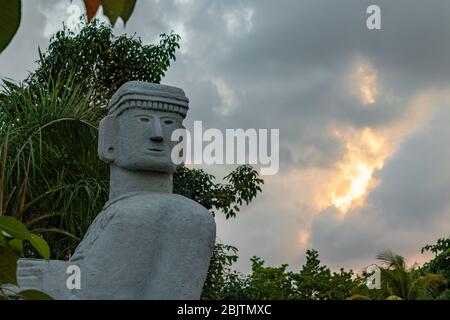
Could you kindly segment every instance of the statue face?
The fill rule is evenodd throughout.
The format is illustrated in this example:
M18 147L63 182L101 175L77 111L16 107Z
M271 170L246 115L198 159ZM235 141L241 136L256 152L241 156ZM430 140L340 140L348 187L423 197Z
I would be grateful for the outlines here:
M171 159L171 152L176 143L171 141L171 136L173 131L182 127L183 118L178 113L141 109L129 109L116 118L117 128L115 160L114 163L119 167L131 170L153 171L171 173L175 172L176 166Z

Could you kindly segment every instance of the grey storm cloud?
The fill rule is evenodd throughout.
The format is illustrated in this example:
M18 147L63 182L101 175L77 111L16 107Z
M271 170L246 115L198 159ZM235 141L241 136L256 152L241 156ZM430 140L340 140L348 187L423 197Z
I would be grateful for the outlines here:
M332 165L342 150L330 132L330 126L338 122L359 127L369 126L373 127L382 126L402 116L409 100L417 90L444 84L450 67L447 57L450 50L450 39L446 33L450 28L450 3L443 1L432 1L433 5L424 5L419 1L381 1L383 30L379 32L370 32L365 27L365 10L371 2L367 1L242 1L190 1L188 5L201 10L189 9L187 13L168 4L166 16L172 11L182 21L189 36L189 52L181 57L182 64L190 67L178 69L178 63L170 71L167 79L176 82L180 79L191 78L195 88L199 86L199 78L205 87L209 79L219 77L224 80L236 96L235 107L225 116L218 116L214 110L220 102L220 96L205 97L205 90L193 89L193 111L190 119L201 119L212 125L227 127L272 127L281 128L282 146L301 148L311 147L319 149L314 157L301 159L301 165ZM343 76L351 70L354 60L361 55L375 66L379 73L382 84L396 99L396 105L382 98L369 110L364 110L358 98L350 96L342 86ZM249 9L253 12L250 31L235 34L228 32L224 18L228 11ZM209 81L210 90L215 88Z
M187 121L188 129L194 120L202 120L207 127L222 128L280 128L281 172L287 172L295 168L332 168L345 152L343 144L331 132L340 126L383 128L405 117L409 105L416 95L424 91L449 87L450 63L450 2L446 0L396 0L347 0L343 1L313 0L293 1L245 0L179 0L145 1L140 0L126 28L117 27L115 32L136 34L146 43L154 42L160 33L174 31L182 35L182 48L163 82L182 87L189 96L191 108ZM450 151L447 146L450 132L447 128L450 114L442 106L431 122L406 139L377 175L380 182L367 199L367 205L338 222L333 208L317 214L306 204L300 204L294 208L282 206L286 196L270 183L270 176L263 194L234 221L219 220L219 235L224 242L235 244L241 251L240 269L247 270L249 256L260 255L271 263L287 262L298 265L304 254L293 242L297 241L298 230L310 226L310 246L318 249L326 262L336 266L360 266L374 258L377 252L386 248L398 249L406 254L417 252L420 246L448 233L450 175L447 168ZM64 17L65 10L55 6L61 1L39 1L24 0L24 13L21 29L9 48L0 57L0 76L22 80L28 70L32 70L38 45L44 49L48 40L43 31L50 22L48 16L58 14ZM374 104L364 108L358 96L349 92L348 78L359 58L365 60L377 70L380 93ZM371 3L381 6L382 31L370 31L365 27L366 9ZM291 186L301 193L309 188L307 184ZM213 172L225 173L220 169L212 168Z

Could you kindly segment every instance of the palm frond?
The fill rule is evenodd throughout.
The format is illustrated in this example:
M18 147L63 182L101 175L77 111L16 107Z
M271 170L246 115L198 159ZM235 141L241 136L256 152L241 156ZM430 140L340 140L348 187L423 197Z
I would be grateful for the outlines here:
M108 167L97 158L97 133L98 123L105 113L105 109L90 104L91 92L85 90L86 86L81 83L76 83L71 76L48 80L46 87L27 87L3 81L0 97L0 158L2 162L0 166L0 213L18 217L26 224L42 230L61 230L60 235L72 235L77 239L82 238L90 223L101 210L101 206L106 202L108 191Z

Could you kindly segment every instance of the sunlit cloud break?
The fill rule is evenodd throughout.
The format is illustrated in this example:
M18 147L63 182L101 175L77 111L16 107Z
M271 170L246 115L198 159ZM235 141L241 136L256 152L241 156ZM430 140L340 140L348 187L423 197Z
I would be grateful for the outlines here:
M382 168L386 159L390 153L386 145L382 136L369 128L359 129L350 128L343 130L335 130L335 137L342 142L345 147L345 151L343 156L336 166L334 173L318 198L318 205L322 208L333 206L345 213L353 206L362 205L367 195L372 188L376 186L376 182L373 178L373 173Z
M358 63L356 68L356 72L355 79L357 89L362 102L365 105L370 105L375 103L378 92L378 87L377 83L378 79L377 71L373 67L368 64L364 63Z
M373 177L374 172L382 168L387 157L389 156L391 148L386 144L382 134L373 129L368 127L361 129L350 127L336 129L334 132L335 139L344 146L344 154L336 165L334 171L324 189L319 197L318 203L319 207L324 208L332 206L336 208L342 213L346 213L350 208L363 205L366 198L371 189L375 187L376 183ZM377 71L368 63L362 63L360 62L355 64L355 70L353 74L353 85L361 101L365 105L370 105L375 103L378 92L378 78Z

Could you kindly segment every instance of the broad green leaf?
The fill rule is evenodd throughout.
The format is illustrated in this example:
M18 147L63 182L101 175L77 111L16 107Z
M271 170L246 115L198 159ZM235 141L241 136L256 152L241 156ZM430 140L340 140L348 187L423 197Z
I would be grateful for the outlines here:
M102 0L103 13L109 18L111 24L114 26L117 20L121 15L124 7L124 0Z
M17 255L21 256L23 252L23 240L15 239L8 241L8 244L10 247Z
M31 238L31 234L25 226L17 220L15 218L7 216L1 216L0 219L0 229L4 231L10 235L14 238L21 240L28 240Z
M48 260L50 257L50 250L49 246L45 240L41 237L40 236L35 234L31 234L31 236L30 241L33 246L39 253L44 259Z
M12 284L17 285L17 279L16 274L18 256L7 246L0 246L0 284Z
M21 18L21 0L0 0L0 53L6 48L16 33L19 27Z
M55 300L52 297L40 291L36 290L25 290L18 293L18 295L19 295L26 299L31 300Z
M134 9L137 0L102 0L103 13L108 17L112 25L114 26L118 18L121 17L125 23L128 21Z
M125 26L128 21L134 10L136 2L136 0L125 0L124 2L124 6L122 11L121 18L123 19Z

